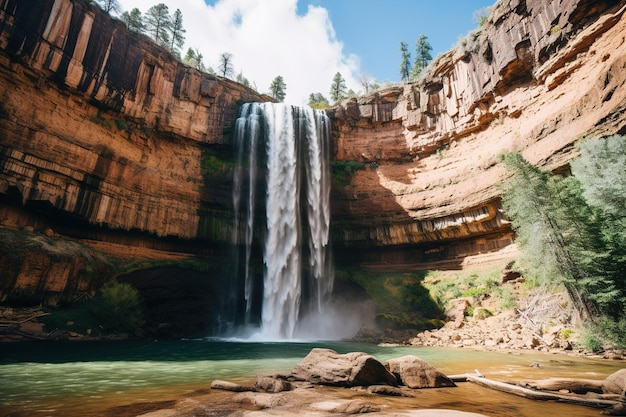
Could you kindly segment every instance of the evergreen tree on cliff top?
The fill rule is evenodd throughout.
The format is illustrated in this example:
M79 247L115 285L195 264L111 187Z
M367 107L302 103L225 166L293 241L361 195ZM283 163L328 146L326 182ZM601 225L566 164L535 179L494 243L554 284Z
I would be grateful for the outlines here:
M184 44L185 38L184 34L186 31L183 27L183 17L182 13L180 9L176 9L176 10L171 18L171 29L170 36L171 34L170 50L175 53L180 51Z
M141 12L138 8L133 8L130 12L126 11L120 17L122 21L126 26L129 29L136 32L143 32L144 28L143 20Z
M345 98L347 89L345 82L345 80L342 76L340 72L337 72L334 77L331 86L330 92L331 100L334 102L336 102L344 98Z
M423 70L428 64L432 60L432 56L430 52L432 51L432 47L428 41L428 37L421 33L416 42L416 54L414 64L411 71L411 79L417 79Z
M401 59L400 69L401 81L407 81L410 79L411 71L411 65L410 58L411 60L411 55L408 49L408 44L403 41L400 43Z
M168 6L163 3L160 3L148 9L144 17L144 22L146 33L157 43L162 46L169 47L170 43L169 37L172 26L172 21L169 12Z
M286 96L286 84L282 76L278 75L272 82L269 88L270 90L270 95L274 98L280 102L283 102Z

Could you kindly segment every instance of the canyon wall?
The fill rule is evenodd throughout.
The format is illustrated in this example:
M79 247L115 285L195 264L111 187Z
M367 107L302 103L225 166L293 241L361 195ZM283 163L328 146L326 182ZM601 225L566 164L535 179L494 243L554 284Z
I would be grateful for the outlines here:
M182 64L170 53L143 35L130 31L90 2L79 0L0 0L0 224L6 228L46 233L51 238L62 236L78 238L101 250L125 257L161 258L167 252L202 253L208 244L227 237L231 210L228 183L217 177L207 180L201 164L209 162L227 142L240 103L271 99L233 81L201 72ZM16 286L60 290L90 290L102 280L90 281L82 266L54 268L53 253L35 250L20 262L5 240L0 257L1 272L0 291Z
M220 257L231 234L231 168L230 132L240 103L271 99L230 80L205 74L188 67L146 37L131 31L85 0L0 0L0 226L5 231L22 231L26 236L4 234L0 247L0 300L17 287L58 294L92 291L117 270L99 255L131 260L178 260L197 255ZM507 176L498 159L499 152L517 150L536 165L552 170L564 170L576 152L574 144L581 136L626 133L626 55L624 1L558 0L500 0L484 26L470 35L455 49L437 58L421 79L345 102L329 111L333 121L335 162L359 161L365 165L332 191L332 238L338 261L363 263L375 268L419 269L440 261L447 267L460 267L466 257L510 247L514 235L500 208L498 182ZM64 257L70 246L58 243L66 238L85 246Z
M566 170L568 161L576 155L575 141L584 136L603 136L626 132L626 34L625 1L573 1L506 0L498 2L484 26L469 34L455 49L438 57L418 81L383 90L366 97L344 101L332 114L336 140L335 150L338 160L366 162L366 169L355 171L349 186L333 198L333 240L338 247L382 248L360 257L366 262L381 262L384 247L421 247L396 261L402 264L427 260L457 259L461 261L464 256L497 250L510 244L513 237L509 223L501 212L498 185L507 175L497 156L501 152L519 151L532 163L552 171Z

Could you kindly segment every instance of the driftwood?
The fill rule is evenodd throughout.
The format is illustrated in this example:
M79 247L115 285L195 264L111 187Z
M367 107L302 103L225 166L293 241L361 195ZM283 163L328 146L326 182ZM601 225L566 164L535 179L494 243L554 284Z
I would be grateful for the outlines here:
M603 380L582 379L564 378L548 378L550 379L517 382L517 385L527 388L545 391L558 391L565 390L579 394L584 394L588 392L601 393L603 392L602 388Z
M512 384L493 380L473 374L466 374L466 380L479 385L499 391L516 395L530 399L544 401L553 401L598 408L616 408L624 405L623 401L608 400L604 399L588 398L581 396L538 391Z

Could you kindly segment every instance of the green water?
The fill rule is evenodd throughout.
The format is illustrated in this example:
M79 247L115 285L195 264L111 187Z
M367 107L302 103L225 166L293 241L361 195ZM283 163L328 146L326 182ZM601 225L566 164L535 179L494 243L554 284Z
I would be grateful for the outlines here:
M206 389L213 379L246 380L259 373L287 372L314 347L328 347L343 353L354 351L365 351L384 361L391 358L412 354L420 357L447 374L473 372L476 368L493 379L508 380L553 377L572 377L600 379L620 368L620 363L551 355L515 355L447 349L400 347L383 347L375 345L337 342L307 343L246 343L203 339L199 340L160 341L41 342L0 345L0 416L52 416L97 415L108 407L142 401L155 401L182 395L198 389ZM600 415L598 410L590 410L575 415Z

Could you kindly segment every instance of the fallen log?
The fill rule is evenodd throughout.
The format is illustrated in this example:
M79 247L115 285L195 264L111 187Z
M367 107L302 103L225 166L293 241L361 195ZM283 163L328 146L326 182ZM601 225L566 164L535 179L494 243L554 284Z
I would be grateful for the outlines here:
M544 391L560 391L565 390L579 394L584 394L588 392L601 393L603 392L602 388L603 380L582 379L564 378L549 378L542 380L521 381L516 383L518 385L527 388Z
M623 402L611 400L601 399L587 398L580 396L538 391L516 385L489 379L484 377L480 377L467 373L466 377L468 381L484 387L534 400L545 401L553 401L604 409L614 407L623 406Z

